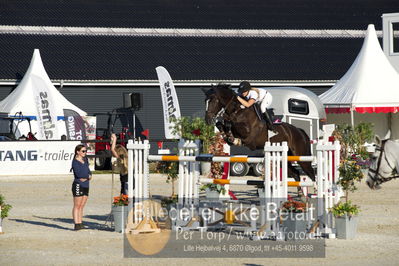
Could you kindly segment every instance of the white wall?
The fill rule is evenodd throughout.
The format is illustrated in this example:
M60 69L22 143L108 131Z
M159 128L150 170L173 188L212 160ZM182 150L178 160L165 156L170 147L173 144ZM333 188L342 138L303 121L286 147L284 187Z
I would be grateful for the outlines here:
M374 125L373 129L375 134L379 135L380 137L384 137L387 133L389 129L389 120L391 114L380 113L376 113L368 114L370 113L361 114L354 112L354 121L356 125L362 122L372 123ZM327 124L345 124L343 123L351 124L350 118L350 114L349 113L345 114L327 114ZM393 118L392 119L393 122L395 119L395 127L392 127L393 129L392 135L399 139L399 114L392 114Z

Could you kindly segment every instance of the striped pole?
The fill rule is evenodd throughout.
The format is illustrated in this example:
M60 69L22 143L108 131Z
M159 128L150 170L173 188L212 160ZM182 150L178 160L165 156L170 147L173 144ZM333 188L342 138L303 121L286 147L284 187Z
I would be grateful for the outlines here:
M233 157L215 156L208 154L201 154L197 156L189 156L167 155L149 155L148 158L149 161L176 161L199 162L228 162L233 163L237 162L246 163L260 163L264 161L264 157L255 157L239 156ZM312 156L287 156L287 160L291 162L295 161L306 162L311 162L316 158Z
M239 180L219 179L205 178L201 178L199 183L212 184L217 184L224 185L228 184L233 185L248 185L253 186L264 187L264 181L262 180ZM293 181L287 181L288 188L289 187L313 187L315 183L311 182Z

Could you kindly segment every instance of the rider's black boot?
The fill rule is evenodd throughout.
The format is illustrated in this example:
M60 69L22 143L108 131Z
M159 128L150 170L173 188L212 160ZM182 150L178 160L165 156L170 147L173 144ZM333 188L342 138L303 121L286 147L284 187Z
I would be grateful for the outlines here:
M267 125L269 129L270 130L275 131L275 127L274 126L267 110L263 113L263 115L264 117Z

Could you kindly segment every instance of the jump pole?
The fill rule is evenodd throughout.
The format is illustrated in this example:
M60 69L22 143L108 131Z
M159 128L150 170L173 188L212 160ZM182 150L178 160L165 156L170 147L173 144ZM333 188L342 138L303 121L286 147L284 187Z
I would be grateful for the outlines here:
M240 180L220 179L202 178L198 181L200 181L200 183L210 184L214 184L227 185L225 184L234 185L242 185L255 186L264 187L264 181L262 180ZM293 181L287 181L288 188L289 187L313 187L315 183L313 182Z
M207 154L201 154L197 156L171 155L149 155L148 160L151 161L175 161L198 162L226 162L233 163L237 162L248 163L262 163L265 159L262 157L255 157L239 156L235 157L223 156L215 156ZM296 161L305 162L312 162L315 160L315 156L287 156L287 161L292 162Z

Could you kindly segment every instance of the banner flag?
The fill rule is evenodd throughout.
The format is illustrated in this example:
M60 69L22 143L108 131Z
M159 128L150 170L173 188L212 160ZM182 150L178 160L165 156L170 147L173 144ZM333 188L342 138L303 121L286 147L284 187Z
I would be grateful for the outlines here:
M171 118L180 119L181 115L180 113L180 109L178 100L174 85L170 76L167 70L163 66L158 66L156 69L160 85L161 94L163 107L164 119L164 130L166 139L178 139L181 137L177 134L172 134L172 129L175 123L171 122Z
M63 109L65 120L66 129L67 135L67 139L70 140L82 140L86 139L85 123L83 119L76 111L69 109Z
M38 123L38 139L42 139L49 140L58 139L57 119L56 110L56 102L52 95L49 87L45 81L40 77L32 76L31 81L31 85L33 96L34 97L37 111Z

